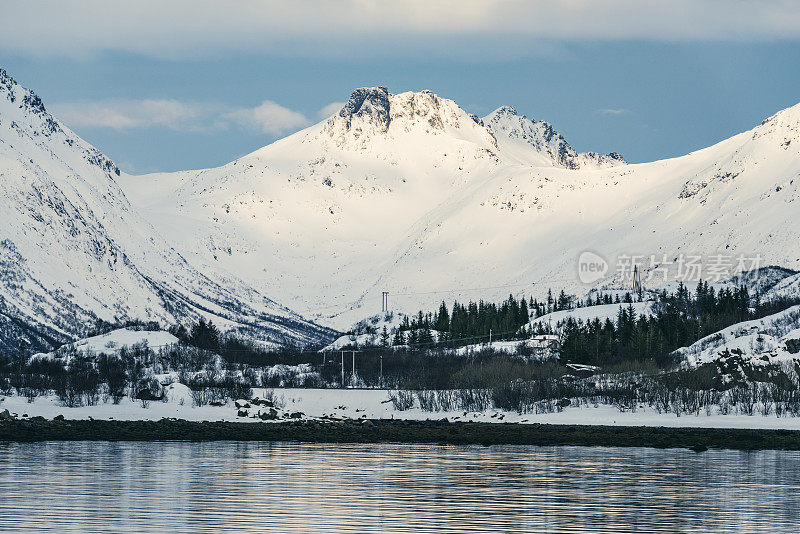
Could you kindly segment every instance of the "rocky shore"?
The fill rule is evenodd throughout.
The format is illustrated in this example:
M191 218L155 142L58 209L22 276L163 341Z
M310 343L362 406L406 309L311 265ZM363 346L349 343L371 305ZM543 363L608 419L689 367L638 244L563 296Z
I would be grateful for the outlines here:
M0 420L0 441L30 442L55 441L284 441L343 443L428 443L465 445L612 446L668 448L688 448L700 452L711 448L745 450L800 450L800 431L781 430L637 427L570 425L479 423L436 421L371 420L321 421L302 420L281 422L244 423L228 422L194 422L172 419L153 421L117 421L49 419L34 417L26 420Z

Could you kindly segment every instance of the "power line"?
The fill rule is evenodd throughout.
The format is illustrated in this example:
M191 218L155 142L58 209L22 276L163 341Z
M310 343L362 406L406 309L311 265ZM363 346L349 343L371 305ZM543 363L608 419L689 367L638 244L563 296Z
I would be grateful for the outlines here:
M456 294L483 291L488 291L500 289L521 288L532 286L542 285L546 283L573 281L575 278L567 277L558 277L539 281L514 284L505 284L493 286L464 288L456 288L425 291L403 291L399 292L387 291L382 291L382 308L386 307L388 312L388 298L390 294L393 297L423 296L427 295L444 294ZM345 304L335 304L324 306L317 306L307 314L312 315L319 312L336 309L343 311L356 309L364 305L364 299L366 292L357 299Z
M499 289L525 287L539 285L544 282L540 281L538 282L531 282L516 284L507 284L494 286L471 288L448 289L419 292L392 292L392 296L410 296L434 294L447 293L454 293L480 291L485 291ZM553 282L568 281L573 279L567 277L559 278L547 279L548 283Z

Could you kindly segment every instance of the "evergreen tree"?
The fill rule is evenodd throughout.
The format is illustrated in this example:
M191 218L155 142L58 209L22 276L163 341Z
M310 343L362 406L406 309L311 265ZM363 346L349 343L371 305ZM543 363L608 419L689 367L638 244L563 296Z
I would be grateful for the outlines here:
M444 301L442 301L439 308L438 314L436 315L435 330L442 332L448 332L450 329L450 315L448 311L447 307Z
M381 346L386 347L389 345L390 334L389 333L385 324L382 329L382 331L380 335Z
M220 348L219 339L219 331L211 320L207 324L202 317L192 328L190 336L190 343L199 348L216 352L219 352Z
M400 346L405 345L405 337L403 331L399 329L397 329L393 340L392 345L397 347Z

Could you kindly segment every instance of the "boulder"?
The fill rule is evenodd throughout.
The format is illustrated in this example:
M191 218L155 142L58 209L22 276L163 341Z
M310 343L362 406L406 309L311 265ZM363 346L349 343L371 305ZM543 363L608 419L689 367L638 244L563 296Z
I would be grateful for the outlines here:
M278 411L273 408L272 408L267 412L260 413L259 418L262 420L274 420L278 419Z

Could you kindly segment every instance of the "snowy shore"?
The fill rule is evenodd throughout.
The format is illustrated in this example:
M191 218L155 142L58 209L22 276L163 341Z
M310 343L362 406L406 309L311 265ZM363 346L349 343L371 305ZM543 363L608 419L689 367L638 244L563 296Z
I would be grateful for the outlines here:
M278 421L294 418L306 420L403 420L418 421L447 419L452 422L508 423L525 424L636 426L648 427L746 429L775 429L800 430L800 418L756 415L721 415L713 411L709 416L704 411L699 415L684 414L679 417L672 413L659 413L651 407L638 408L635 412L621 412L617 407L605 405L571 406L555 413L523 414L492 409L481 412L450 411L446 412L429 412L416 408L400 411L395 409L389 398L389 390L365 389L317 389L280 388L271 390L274 397ZM221 406L193 406L190 390L179 382L168 386L166 401L151 401L145 404L126 397L117 405L101 400L96 406L64 407L55 396L36 397L31 404L22 396L0 396L0 412L22 419L39 416L50 420L60 415L69 420L114 420L119 421L156 420L171 418L189 421L242 422L262 421L257 415L269 412L269 408L252 404L248 407L237 407L235 401L230 401ZM268 390L256 388L253 392L253 398L266 398Z

